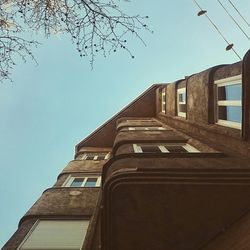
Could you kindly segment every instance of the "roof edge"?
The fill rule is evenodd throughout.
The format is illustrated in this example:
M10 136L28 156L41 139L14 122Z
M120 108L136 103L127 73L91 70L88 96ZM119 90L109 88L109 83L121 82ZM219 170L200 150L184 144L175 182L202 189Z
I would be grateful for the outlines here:
M100 130L104 127L109 123L115 119L118 118L119 115L132 105L137 102L151 91L156 88L159 87L164 84L168 84L166 83L157 83L152 85L147 89L140 95L135 99L127 105L120 111L117 113L112 117L105 122L86 137L78 143L76 144L75 149L75 153L77 153L77 152L81 146L83 144L93 136Z

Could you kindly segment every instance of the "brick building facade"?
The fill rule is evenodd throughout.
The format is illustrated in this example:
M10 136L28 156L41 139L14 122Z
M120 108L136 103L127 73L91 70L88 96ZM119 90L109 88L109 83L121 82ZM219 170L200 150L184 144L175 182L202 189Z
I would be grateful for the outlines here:
M3 250L51 249L122 250L195 250L199 249L208 250L237 250L250 249L250 163L249 159L250 141L250 51L248 51L242 61L231 65L219 65L171 83L154 85L76 146L75 157L60 173L54 186L47 189L32 207L20 220L18 229L4 246Z

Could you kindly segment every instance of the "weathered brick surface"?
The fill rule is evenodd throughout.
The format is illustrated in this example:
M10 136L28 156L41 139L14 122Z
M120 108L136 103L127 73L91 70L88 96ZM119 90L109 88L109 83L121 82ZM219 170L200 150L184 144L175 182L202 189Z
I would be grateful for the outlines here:
M92 216L97 200L99 192L99 188L72 188L66 187L68 188L53 188L46 191L43 194L25 215L26 216L38 216L36 217L45 216L52 216L50 215L63 216L65 215L70 216L78 215L83 216Z
M69 162L69 163L64 169L62 172L63 173L82 172L100 172L102 171L102 167L106 161L104 160L100 161L86 160L76 160Z

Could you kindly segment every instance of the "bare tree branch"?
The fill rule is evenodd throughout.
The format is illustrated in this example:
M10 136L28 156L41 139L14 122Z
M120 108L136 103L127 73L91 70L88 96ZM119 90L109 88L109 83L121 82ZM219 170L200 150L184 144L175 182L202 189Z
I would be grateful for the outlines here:
M143 17L138 15L131 16L123 12L113 0L106 1L94 0L3 0L0 4L0 26L2 34L0 38L0 43L14 47L14 51L25 60L28 55L34 58L31 52L31 46L36 45L35 41L28 41L17 37L14 33L22 34L23 26L33 32L42 32L46 37L60 33L66 33L70 35L72 41L75 45L81 57L89 56L92 68L96 54L101 53L104 57L108 53L115 52L119 49L125 49L133 59L134 57L127 45L127 37L132 35L139 39L144 44L145 44L138 32L142 29L150 30L144 22L147 16ZM3 69L13 66L14 60L12 53L12 47L10 53L0 57L2 62L3 74L9 76L9 72ZM19 50L14 46L14 42L24 45L17 48L23 48ZM6 43L4 34L8 36L11 43ZM5 48L3 45L3 51L10 51ZM6 58L12 58L7 60L8 62L6 65ZM9 27L13 22L13 28Z
M9 12L4 4L0 6L0 83L7 79L11 80L11 71L16 64L17 60L21 58L25 63L27 58L31 58L32 60L36 61L32 53L32 47L37 46L39 43L33 40L28 40L22 37L24 31L19 23L18 24Z

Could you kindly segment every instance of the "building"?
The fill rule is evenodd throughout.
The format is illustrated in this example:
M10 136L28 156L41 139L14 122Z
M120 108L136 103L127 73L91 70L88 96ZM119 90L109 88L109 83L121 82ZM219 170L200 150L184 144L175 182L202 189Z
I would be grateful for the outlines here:
M18 229L5 245L2 250L54 249L119 250L200 250L242 250L250 249L250 145L249 141L250 123L250 51L248 51L243 60L234 64L216 66L172 83L154 85L77 145L75 149L75 157L60 173L54 186L47 189L25 215L21 218Z

